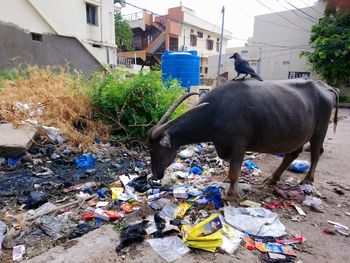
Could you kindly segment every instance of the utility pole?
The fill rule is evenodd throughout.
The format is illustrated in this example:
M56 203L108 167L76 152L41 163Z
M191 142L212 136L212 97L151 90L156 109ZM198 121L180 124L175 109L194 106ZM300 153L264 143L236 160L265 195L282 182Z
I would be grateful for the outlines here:
M257 73L260 77L261 71L261 47L259 47L259 55L258 64Z
M221 32L220 41L219 56L218 60L217 77L217 87L219 83L220 74L221 62L222 50L223 40L224 24L225 9L223 5L222 10L222 21Z

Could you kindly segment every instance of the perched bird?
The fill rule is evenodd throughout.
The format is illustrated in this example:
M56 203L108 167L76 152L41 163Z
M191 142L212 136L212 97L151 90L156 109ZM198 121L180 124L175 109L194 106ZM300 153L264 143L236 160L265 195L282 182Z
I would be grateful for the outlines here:
M239 77L240 74L245 74L245 75L242 79L243 81L248 74L252 76L251 77L256 79L260 81L263 81L255 72L251 67L247 61L241 58L241 57L238 53L234 53L229 59L234 58L235 60L234 64L236 72L237 72L237 76L233 79L231 80L234 80Z

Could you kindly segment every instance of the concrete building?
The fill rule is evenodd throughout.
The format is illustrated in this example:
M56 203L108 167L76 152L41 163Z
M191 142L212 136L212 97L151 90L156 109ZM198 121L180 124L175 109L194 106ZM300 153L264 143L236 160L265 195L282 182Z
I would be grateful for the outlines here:
M318 76L310 69L305 57L300 57L300 52L311 50L309 43L311 27L323 16L324 5L321 0L315 6L257 16L254 18L254 32L252 37L248 39L246 46L226 49L226 53L222 58L221 73L227 72L229 80L236 76L233 64L234 60L229 58L233 53L237 52L241 54L242 58L246 59L255 70L263 79L270 80L304 77L309 77L317 80ZM209 78L215 78L217 69L218 56L213 56L209 58Z
M146 12L142 12L126 15L124 17L133 29L134 35L133 44L135 51L122 53L118 54L121 56L145 60L154 60L154 62L160 62L160 56L166 50L178 51L181 50L196 50L201 59L201 77L207 77L208 71L208 57L219 53L220 37L221 28L208 22L204 19L197 17L194 11L184 6L177 6L179 7L169 8L167 14L159 16ZM227 46L227 42L231 37L232 33L224 29L223 46L224 51Z
M104 65L116 65L115 28L114 23L115 1L111 0L62 0L58 1L50 0L1 0L0 3L0 68L10 68L19 63L31 63L41 65L63 65L68 64L73 68L81 69L85 72L91 72L95 70L101 70Z

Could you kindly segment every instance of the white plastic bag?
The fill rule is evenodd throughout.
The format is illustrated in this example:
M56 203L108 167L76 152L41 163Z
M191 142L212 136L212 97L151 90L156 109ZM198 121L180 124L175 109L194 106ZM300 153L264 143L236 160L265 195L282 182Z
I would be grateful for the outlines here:
M188 247L184 245L182 240L179 237L175 236L170 236L170 237L151 239L147 240L147 241L156 252L164 259L168 262L171 262L177 260L190 251Z

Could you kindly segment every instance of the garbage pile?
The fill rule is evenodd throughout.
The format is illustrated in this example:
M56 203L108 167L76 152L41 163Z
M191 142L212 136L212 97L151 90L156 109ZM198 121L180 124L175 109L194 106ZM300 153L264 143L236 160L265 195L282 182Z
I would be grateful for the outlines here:
M134 147L122 150L112 144L97 144L95 153L75 154L74 148L61 144L32 145L25 155L15 158L8 158L1 160L0 193L0 245L3 253L12 251L12 260L18 260L38 254L37 248L44 243L49 247L59 244L67 240L80 237L106 224L114 224L116 230L120 231L120 241L116 246L116 253L125 254L130 247L145 240L166 262L172 262L194 249L232 254L242 245L249 250L257 250L263 253L262 262L278 262L270 260L286 260L282 262L295 262L297 253L305 240L302 234L288 232L276 210L286 208L289 212L282 216L295 221L301 221L306 214L303 209L308 207L317 212L324 212L324 205L316 188L306 185L287 184L273 187L273 191L262 196L257 186L262 172L254 161L254 154L247 155L241 169L242 176L239 183L240 207L235 207L224 201L224 194L229 185L226 177L227 165L217 157L214 146L210 144L199 144L180 148L177 159L167 168L164 178L157 180L152 179L150 156L143 147ZM334 228L333 233L348 235L347 227L336 222L329 221Z

